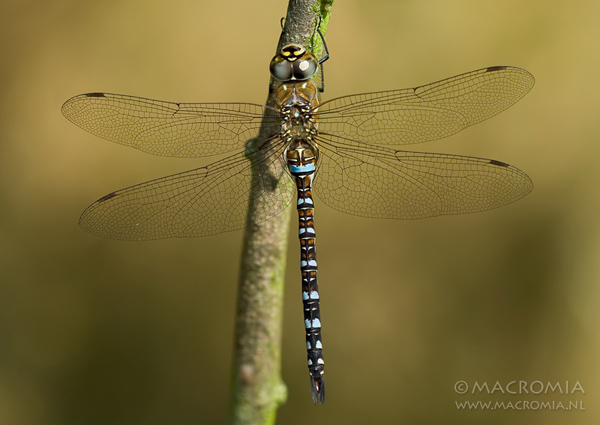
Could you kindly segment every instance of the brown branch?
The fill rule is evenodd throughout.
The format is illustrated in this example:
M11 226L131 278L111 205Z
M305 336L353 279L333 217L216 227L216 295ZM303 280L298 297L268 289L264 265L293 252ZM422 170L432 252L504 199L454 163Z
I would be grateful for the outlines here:
M231 424L271 424L275 422L277 408L286 400L287 390L281 378L281 336L285 263L287 248L287 238L290 215L287 210L268 221L261 221L260 212L266 208L266 203L271 202L269 195L273 189L265 186L265 175L271 175L275 180L288 177L277 160L266 169L255 164L253 171L253 181L243 245L235 325L233 372L233 391ZM315 36L315 30L320 19L320 30L325 34L333 0L290 0L283 33L280 38L277 51L284 45L292 43L304 45L319 57L322 47L320 38ZM263 123L259 135L253 142L255 147L279 130ZM274 106L274 98L271 91L266 105Z

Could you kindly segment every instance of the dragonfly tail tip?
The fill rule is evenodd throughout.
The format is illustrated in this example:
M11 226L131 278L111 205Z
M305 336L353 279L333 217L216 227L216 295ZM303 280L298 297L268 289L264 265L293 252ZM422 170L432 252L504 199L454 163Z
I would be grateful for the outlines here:
M322 376L317 378L310 376L311 384L311 388L313 403L316 404L319 402L324 403L325 397L324 383L324 379Z

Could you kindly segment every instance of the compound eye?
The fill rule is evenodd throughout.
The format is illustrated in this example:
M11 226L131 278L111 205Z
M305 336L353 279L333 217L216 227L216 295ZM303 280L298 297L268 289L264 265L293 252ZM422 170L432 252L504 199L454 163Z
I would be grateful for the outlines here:
M293 63L293 73L294 79L301 80L307 80L311 78L315 75L318 70L318 62L313 58L306 59L300 59Z
M270 67L270 71L272 76L276 79L280 81L288 81L292 78L293 72L292 68L292 64L286 60L280 57L275 57L271 62Z

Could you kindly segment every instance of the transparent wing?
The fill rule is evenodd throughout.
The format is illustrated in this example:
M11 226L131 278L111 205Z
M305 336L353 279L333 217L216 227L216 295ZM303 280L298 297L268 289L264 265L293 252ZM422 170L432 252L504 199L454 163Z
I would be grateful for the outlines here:
M377 147L333 136L320 135L318 141L321 148L319 168L315 180L315 193L322 202L337 210L358 216L395 219L418 219L433 216L477 212L496 208L518 200L531 191L533 186L531 179L519 169L498 161L472 157L431 153L410 152Z
M76 96L66 101L62 108L62 112L66 118L81 128L99 137L157 155L179 157L200 157L220 154L239 149L245 141L257 135L265 108L261 105L246 103L174 103L131 96L105 93L89 93Z
M111 193L98 200L85 210L80 219L80 227L95 235L107 238L129 240L144 240L177 237L191 237L204 236L241 229L245 222L251 184L267 197L256 212L258 219L266 220L284 210L294 196L295 187L279 160L283 147L275 145L245 157L241 152L204 167L150 181ZM261 170L265 167L276 171L269 173L265 172L258 178L251 180L251 161L256 161Z
M351 95L338 98L323 102L318 109L320 131L330 134L336 134L370 143L382 145L398 145L424 142L443 138L452 135L465 128L487 119L505 110L522 98L534 85L534 77L523 69L505 66L500 66L481 69L415 88Z

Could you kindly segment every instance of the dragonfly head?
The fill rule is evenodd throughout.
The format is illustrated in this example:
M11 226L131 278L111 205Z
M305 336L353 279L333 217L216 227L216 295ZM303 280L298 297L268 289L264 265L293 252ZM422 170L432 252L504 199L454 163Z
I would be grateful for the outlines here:
M279 53L271 60L270 67L271 75L276 79L283 82L287 82L304 81L308 80L314 76L318 70L319 63L315 56L309 52L302 46L294 44L290 44L283 47Z

